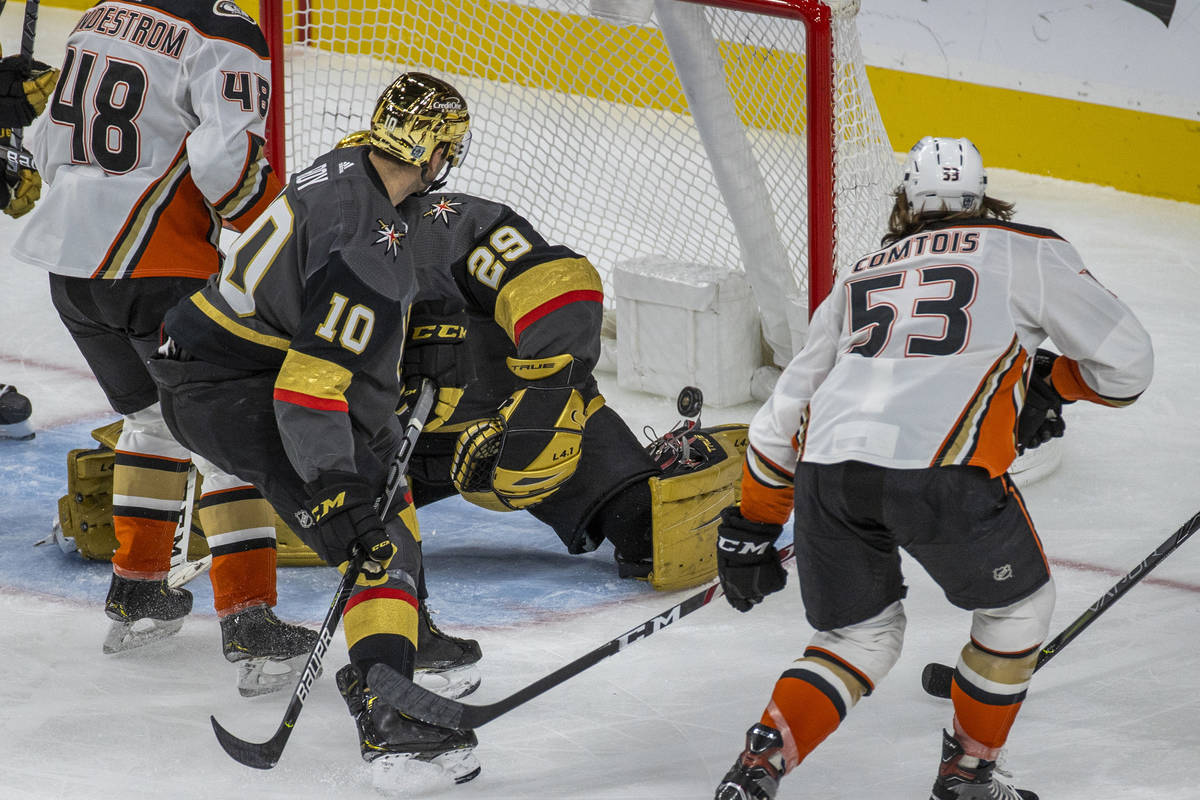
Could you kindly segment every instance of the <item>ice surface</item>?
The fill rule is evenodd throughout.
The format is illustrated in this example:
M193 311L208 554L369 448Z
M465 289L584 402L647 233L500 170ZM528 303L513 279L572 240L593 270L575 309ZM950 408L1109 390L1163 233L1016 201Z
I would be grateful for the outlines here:
M45 274L8 259L0 271L0 381L14 383L33 400L37 439L0 448L0 798L341 798L377 796L331 675L346 657L340 634L277 768L262 773L230 761L215 742L208 715L242 738L265 740L279 723L288 697L239 698L234 667L224 661L206 578L196 581L197 609L177 636L157 647L108 658L99 652L108 623L101 611L109 567L32 544L46 535L65 481L65 451L89 445L88 430L114 417L49 303ZM1051 632L1057 633L1200 508L1200 315L1200 207L1130 195L1104 188L993 170L988 185L998 197L1017 201L1019 221L1054 228L1077 245L1094 274L1136 310L1155 339L1158 372L1147 395L1127 410L1071 405L1061 467L1025 493L1057 575L1058 601ZM678 800L710 797L781 672L801 653L809 635L793 577L787 589L745 616L718 602L478 730L482 776L445 796L503 799ZM1200 798L1194 766L1200 753L1200 541L1185 544L1039 673L1011 736L1008 763L1018 782L1054 800ZM469 701L494 702L681 600L617 578L609 550L569 557L550 531L522 514L492 515L458 502L435 505L425 519L432 587L439 623L484 645L483 686ZM939 727L950 723L949 704L922 695L918 676L927 660L952 662L966 638L970 616L948 605L926 575L910 563L906 649L892 674L803 765L785 779L779 798L926 798L939 754ZM335 582L328 569L293 568L280 571L280 616L316 626ZM662 431L675 421L674 400L621 391L613 374L600 374L601 389L638 432L645 423ZM38 56L54 61L70 12L43 8ZM705 413L708 424L749 419L753 405ZM20 5L3 15L5 53L13 49ZM9 244L22 223L0 215L0 239Z

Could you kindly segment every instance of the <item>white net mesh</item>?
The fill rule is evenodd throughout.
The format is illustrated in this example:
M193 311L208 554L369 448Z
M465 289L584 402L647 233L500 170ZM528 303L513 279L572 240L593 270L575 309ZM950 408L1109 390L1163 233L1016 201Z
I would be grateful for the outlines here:
M611 269L620 262L649 255L743 270L744 252L655 18L640 26L620 26L590 15L587 0L531 0L524 2L428 0L287 0L282 3L285 81L276 91L285 109L287 170L298 170L348 133L365 128L378 94L402 71L423 71L450 80L467 99L472 121L472 150L446 187L507 202L531 220L547 238L585 253L602 273L611 305ZM789 263L789 288L798 298L806 291L808 270L809 171L805 130L809 113L805 95L806 29L802 21L705 7L744 136L763 176L761 186ZM837 263L849 262L879 242L896 167L866 79L852 15L835 20Z

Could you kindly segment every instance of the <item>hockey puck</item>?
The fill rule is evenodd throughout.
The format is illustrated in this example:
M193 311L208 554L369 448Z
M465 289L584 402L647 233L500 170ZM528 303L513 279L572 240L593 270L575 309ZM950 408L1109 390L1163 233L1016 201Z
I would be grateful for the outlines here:
M677 410L680 415L686 418L693 418L698 417L701 411L703 400L703 394L699 388L692 386L685 386L680 392L677 399Z

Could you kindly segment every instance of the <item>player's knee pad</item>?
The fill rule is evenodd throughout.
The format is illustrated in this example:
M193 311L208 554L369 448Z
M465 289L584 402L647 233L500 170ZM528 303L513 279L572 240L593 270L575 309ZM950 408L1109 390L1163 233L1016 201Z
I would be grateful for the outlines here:
M1055 586L1052 577L1041 587L1025 598L1008 606L992 609L978 609L974 611L971 632L972 640L985 650L995 653L1021 653L1037 647L1046 639L1055 602Z
M898 601L891 604L875 616L852 625L827 631L817 632L809 642L809 652L816 651L829 654L846 669L865 680L871 690L887 675L899 659L906 627L906 617L902 603Z
M716 573L716 535L722 509L739 502L742 459L748 443L748 425L727 425L710 428L697 429L686 434L688 451L686 458L677 458L661 475L650 478L653 565L649 580L656 589L668 591L691 587L712 579Z
M163 417L160 404L156 403L141 410L124 416L123 426L115 449L131 453L175 459L188 460L191 456L190 452L176 441L170 432Z

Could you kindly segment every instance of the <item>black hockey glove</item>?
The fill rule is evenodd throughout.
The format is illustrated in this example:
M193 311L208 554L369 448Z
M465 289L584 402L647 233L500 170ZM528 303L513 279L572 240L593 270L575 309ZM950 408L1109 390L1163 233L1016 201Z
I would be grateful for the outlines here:
M783 530L780 524L755 522L744 518L736 505L722 510L717 542L717 568L721 586L730 605L741 612L747 612L767 595L785 588L788 574L780 562L774 543Z
M1018 419L1017 443L1019 453L1036 448L1053 438L1063 437L1065 431L1065 421L1062 415L1062 405L1067 402L1054 388L1049 377L1058 354L1040 348L1034 356L1033 367L1024 404Z
M26 127L44 108L57 83L60 71L38 61L31 61L20 54L0 59L0 127Z
M355 549L361 549L366 556L357 582L361 585L379 585L387 580L387 566L396 553L396 548L387 536L379 514L375 509L370 484L355 473L334 470L325 473L317 480L306 484L305 488L310 497L308 505L317 527L317 553L327 564L336 565L344 573Z
M461 305L439 300L415 304L411 311L402 366L404 384L397 413L406 416L417 398L422 377L430 379L437 387L435 403L423 427L424 431L432 431L442 426L452 415L468 384L475 375L462 346L467 333L467 315Z

